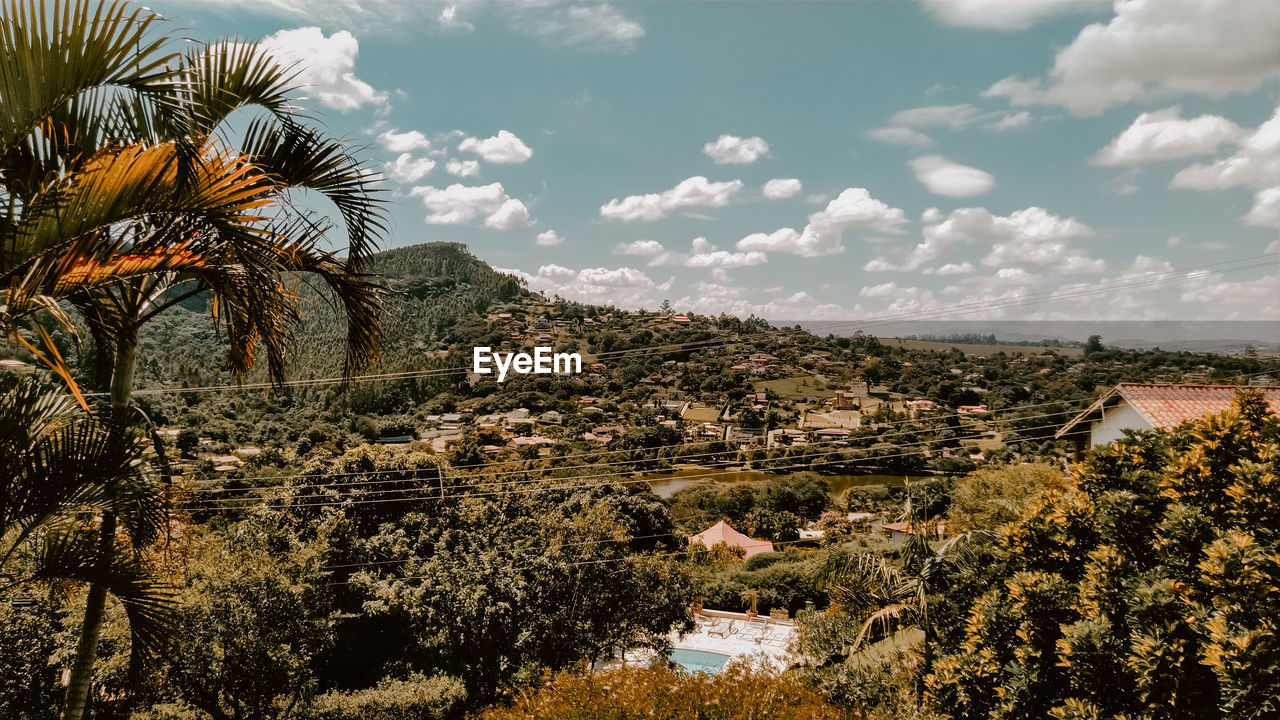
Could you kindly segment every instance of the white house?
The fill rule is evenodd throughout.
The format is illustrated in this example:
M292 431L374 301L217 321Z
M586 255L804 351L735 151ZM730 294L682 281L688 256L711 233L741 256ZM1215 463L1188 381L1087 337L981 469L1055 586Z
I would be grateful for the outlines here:
M1204 385L1120 383L1059 430L1054 437L1076 439L1081 446L1090 448L1120 439L1126 430L1173 429L1185 422L1231 409L1239 391L1246 388L1233 385ZM1280 387L1252 387L1263 392L1273 413L1280 415Z

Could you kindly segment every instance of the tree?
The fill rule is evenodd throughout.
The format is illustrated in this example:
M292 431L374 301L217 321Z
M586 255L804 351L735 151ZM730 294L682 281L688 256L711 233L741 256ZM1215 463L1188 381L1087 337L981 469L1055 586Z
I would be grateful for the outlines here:
M1100 335L1095 334L1089 336L1087 339L1084 350L1084 354L1087 356L1100 352L1104 349Z
M114 2L94 12L90 0L69 1L52 12L43 4L11 0L0 23L4 43L0 87L6 110L0 124L0 181L9 200L0 211L0 283L6 287L0 322L14 339L61 375L84 406L88 407L37 311L44 310L69 333L76 328L58 300L70 302L85 320L96 347L95 385L108 390L117 455L125 452L129 427L138 420L132 401L139 326L177 302L206 295L213 315L226 329L229 366L238 376L253 366L260 344L265 350L271 379L281 381L289 356L291 329L300 320L293 288L298 273L314 274L324 282L348 313L346 373L377 357L380 289L360 272L384 223L364 172L342 144L303 124L288 99L290 72L255 44L231 41L193 47L184 54L165 54L168 38L149 36L159 16ZM80 647L72 667L64 719L80 720L88 693L107 591L105 583L90 583ZM331 199L346 224L349 245L345 258L319 248L325 228L290 199L289 191L306 188ZM106 573L120 526L118 514L107 510L98 523L99 575ZM266 114L248 123L238 149L224 144L227 118L236 110L257 107Z
M139 439L82 411L70 395L29 378L20 381L0 395L0 595L26 590L37 584L87 583L102 589L103 608L108 591L123 604L129 618L134 669L157 649L168 622L168 591L147 566L138 551L154 541L165 528L164 496L155 471L142 456L145 445ZM122 535L129 540L130 548L107 542L82 522L85 515L118 517ZM97 632L91 638L96 653Z
M859 373L865 384L868 393L870 393L872 386L877 383L881 382L888 377L886 367L882 358L878 357L868 357L863 361L859 367Z
M884 556L865 553L831 555L826 572L826 587L832 603L831 612L866 615L852 649L858 649L872 636L882 640L901 628L917 627L924 632L921 669L926 677L932 670L938 637L933 615L931 598L947 583L947 570L954 563L964 561L964 544L971 538L967 535L957 535L936 549L931 546L929 538L934 537L935 522L928 522L912 499L909 487L900 521L907 522L907 538L901 550L899 567L895 567ZM922 680L919 691L925 690Z
M1274 561L1280 554L1280 425L1258 392L1243 392L1233 410L1172 433L1136 433L1090 452L1065 487L1046 493L1001 533L999 544L1009 560L994 573L979 572L973 581L988 586L963 615L960 639L927 680L929 700L959 720L993 717L1126 717L1138 720L1203 720L1276 717L1280 671L1280 566Z

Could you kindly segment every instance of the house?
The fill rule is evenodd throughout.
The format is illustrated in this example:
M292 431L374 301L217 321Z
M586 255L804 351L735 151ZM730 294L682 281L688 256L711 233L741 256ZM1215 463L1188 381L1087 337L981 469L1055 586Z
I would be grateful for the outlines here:
M689 540L690 544L700 543L710 550L720 543L743 549L745 554L744 559L748 559L757 554L767 552L773 552L773 545L770 541L753 539L735 530L726 522L722 520L701 533L690 536Z
M958 406L956 411L958 415L971 415L984 414L989 412L987 404L981 404L979 405L962 405Z
M1075 440L1081 449L1108 443L1120 438L1125 430L1172 429L1186 422L1231 409L1242 386L1225 385L1154 384L1122 383L1109 391L1059 430L1054 438L1069 438ZM1273 413L1280 414L1280 386L1251 388L1262 391Z
M915 534L908 522L885 523L882 528L894 544L902 544L909 535ZM932 539L940 539L945 536L945 524L940 522L926 522L923 529L926 536Z
M859 408L860 395L852 391L838 389L834 391L833 405L833 409L838 410L854 410Z

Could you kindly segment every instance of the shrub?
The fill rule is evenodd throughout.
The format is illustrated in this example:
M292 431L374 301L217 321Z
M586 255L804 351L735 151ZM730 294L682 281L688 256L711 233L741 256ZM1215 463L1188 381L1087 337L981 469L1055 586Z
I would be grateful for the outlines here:
M586 674L560 673L536 691L519 694L514 706L491 708L481 715L482 720L664 720L744 720L762 718L777 720L841 720L854 717L848 710L831 704L792 674L777 675L769 668L755 668L743 663L732 663L714 676L698 673L691 675L669 667L623 668Z
M461 717L466 693L461 681L447 676L425 676L417 673L406 680L384 680L376 687L349 693L331 692L318 696L307 711L300 716L305 720L450 720Z

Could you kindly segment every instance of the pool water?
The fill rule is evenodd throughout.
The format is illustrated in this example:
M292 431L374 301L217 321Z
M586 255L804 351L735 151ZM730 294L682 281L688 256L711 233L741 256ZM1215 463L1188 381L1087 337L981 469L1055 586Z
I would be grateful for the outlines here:
M723 654L687 649L675 649L670 652L670 658L690 672L704 672L708 674L716 674L726 663L731 657Z

